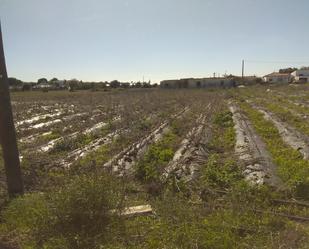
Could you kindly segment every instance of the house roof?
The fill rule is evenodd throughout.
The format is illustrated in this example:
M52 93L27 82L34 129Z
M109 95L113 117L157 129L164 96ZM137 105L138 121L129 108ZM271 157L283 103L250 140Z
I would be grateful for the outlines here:
M273 72L273 73L263 76L266 77L288 77L291 75L288 73L283 73Z

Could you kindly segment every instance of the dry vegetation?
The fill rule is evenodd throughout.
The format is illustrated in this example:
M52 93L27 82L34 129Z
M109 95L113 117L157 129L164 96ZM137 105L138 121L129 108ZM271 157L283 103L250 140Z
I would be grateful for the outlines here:
M309 248L309 163L308 159L309 133L309 85L296 86L269 87L261 86L220 90L169 90L147 89L104 92L41 92L14 93L12 99L19 144L26 195L9 202L6 195L5 182L2 161L0 161L0 188L1 202L0 247L5 245L9 248L79 248L84 249L109 248ZM128 207L151 204L152 212L144 215L124 215Z

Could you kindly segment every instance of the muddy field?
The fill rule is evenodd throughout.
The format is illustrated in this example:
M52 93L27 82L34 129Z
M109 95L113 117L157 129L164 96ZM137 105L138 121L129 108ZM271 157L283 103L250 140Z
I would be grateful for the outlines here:
M121 207L141 206L140 213L146 212L143 216L136 215L109 230L108 248L308 248L309 218L309 85L289 86L257 86L233 89L211 90L133 90L106 92L47 92L12 93L12 102L25 187L29 196L38 194L53 193L67 188L75 178L85 176L92 179L96 175L107 175L121 186ZM106 244L105 237L97 241L89 238L97 238L100 231L85 235L87 224L79 230L64 235L62 230L37 235L38 231L26 232L11 224L5 210L2 240L14 247L23 247L37 243L38 237L44 237L42 245L50 243L50 237L68 244L68 248L99 248L98 245ZM1 203L2 211L7 209L5 182L2 160L0 161L1 173L0 177ZM73 238L80 235L84 243L78 244Z

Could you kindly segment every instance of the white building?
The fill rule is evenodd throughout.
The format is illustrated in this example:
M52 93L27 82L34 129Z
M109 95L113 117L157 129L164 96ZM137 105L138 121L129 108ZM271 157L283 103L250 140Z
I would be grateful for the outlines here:
M231 78L188 78L190 79L171 80L167 80L161 81L160 86L163 88L218 88L231 87L236 85L235 81Z
M52 85L49 83L48 83L42 82L44 83L35 84L37 85L33 86L33 89L48 89L46 90L51 89L52 89Z
M297 70L295 71L291 74L291 75L293 79L294 82L309 82L309 70Z
M281 73L276 72L263 76L263 80L264 82L273 83L287 83L291 82L291 74L287 73Z

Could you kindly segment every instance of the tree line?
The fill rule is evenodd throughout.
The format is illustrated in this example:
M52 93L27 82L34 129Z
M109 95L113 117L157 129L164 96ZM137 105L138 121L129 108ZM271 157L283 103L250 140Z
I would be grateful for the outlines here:
M46 78L41 78L36 81L38 82L25 82L11 76L8 80L11 90L23 90L23 91L35 89L47 89L52 90L50 89L57 90L65 89L72 90L106 90L110 88L151 88L159 86L157 83L153 84L152 85L150 81L146 82L121 82L117 80L101 82L84 82L80 80L75 79L67 80L60 80L56 78L53 78L49 80Z
M298 68L294 67L284 68L279 70L279 73L292 73L297 70L309 70L309 66L305 66Z

